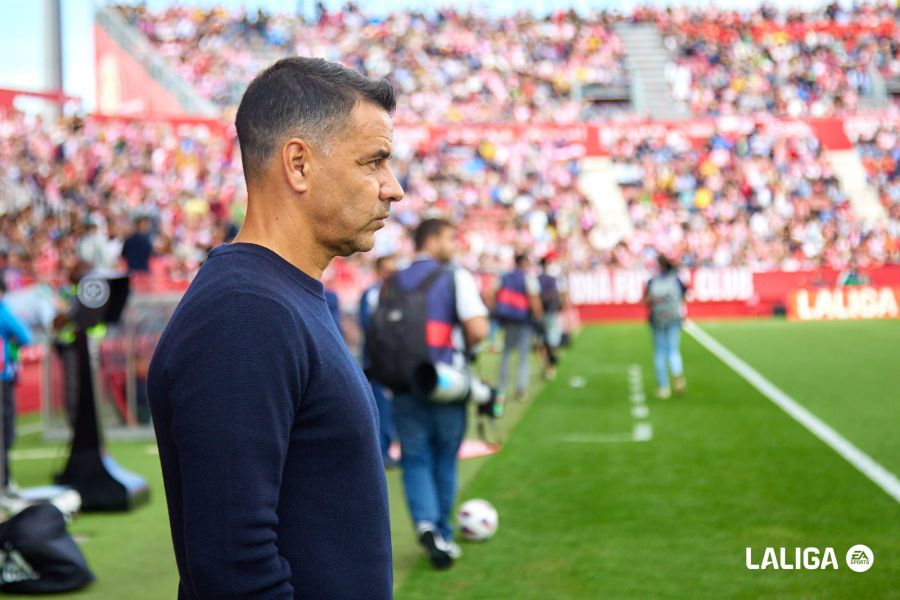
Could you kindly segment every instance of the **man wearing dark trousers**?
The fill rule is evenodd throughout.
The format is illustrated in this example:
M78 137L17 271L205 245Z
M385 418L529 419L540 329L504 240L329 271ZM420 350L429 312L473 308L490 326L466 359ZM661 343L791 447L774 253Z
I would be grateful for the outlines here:
M531 347L533 322L543 319L543 311L540 298L540 287L537 279L526 272L530 264L527 256L519 253L515 258L515 268L502 276L494 300L494 316L502 325L504 332L504 344L501 361L499 384L502 389L506 389L512 352L517 352L519 362L514 397L518 400L524 400L529 378L529 362Z
M404 488L409 510L421 545L435 568L448 568L461 554L461 549L453 541L451 518L457 491L457 456L466 428L467 406L463 404L438 404L429 402L413 393L397 393L393 400L394 420L401 446L401 461ZM420 224L415 233L416 260L406 269L396 274L397 285L404 290L415 289L437 270L445 269L432 283L426 295L427 307L426 337L430 358L433 363L443 363L459 369L466 369L465 348L473 348L487 336L489 327L486 308L479 293L473 276L462 268L449 268L455 250L453 225L444 219L427 219Z
M182 599L241 598L390 599L393 593L389 516L385 477L378 443L377 414L370 386L330 317L320 277L332 258L370 250L392 204L404 194L390 167L394 94L389 82L368 79L343 66L322 60L294 57L279 61L252 80L237 111L236 126L248 192L248 215L235 243L213 249L173 316L157 347L149 372L150 401L163 472Z

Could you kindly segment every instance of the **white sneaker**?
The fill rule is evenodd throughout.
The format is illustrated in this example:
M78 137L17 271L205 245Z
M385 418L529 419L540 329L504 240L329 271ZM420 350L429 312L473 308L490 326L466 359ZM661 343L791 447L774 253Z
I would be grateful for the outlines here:
M443 544L443 548L448 555L449 555L451 559L456 560L462 557L463 553L462 549L457 543L453 542L448 542L444 541Z
M446 543L433 525L427 522L421 522L417 527L417 531L420 545L423 547L430 561L435 568L443 570L449 568L453 563L453 559L446 547Z
M657 391L657 397L661 399L667 399L671 397L671 391L669 387L660 387Z

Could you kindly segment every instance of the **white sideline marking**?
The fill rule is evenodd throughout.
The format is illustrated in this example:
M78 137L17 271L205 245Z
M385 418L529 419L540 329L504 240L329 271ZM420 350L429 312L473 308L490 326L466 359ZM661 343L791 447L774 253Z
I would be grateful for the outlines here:
M561 437L559 441L570 443L612 443L631 442L635 441L634 437L632 433L614 433L610 434L569 434Z
M794 419L831 448L898 502L900 502L900 480L893 474L781 390L692 322L688 321L684 326L685 331L709 351Z
M633 374L635 365L629 364L606 364L595 365L585 370L586 373L593 374L619 374L625 372L629 374Z
M11 450L9 459L17 461L54 459L67 457L68 453L68 448L33 448L35 449ZM145 454L150 455L158 455L159 451L157 445L147 445L144 450Z
M570 387L575 388L582 388L586 387L587 383L586 379L582 377L576 376L570 379L569 383Z
M635 424L633 434L634 441L640 442L643 441L648 441L652 439L652 426L648 423L641 422Z
M587 434L569 434L560 437L560 441L570 443L613 443L636 442L644 442L652 440L652 426L648 423L635 423L633 432L629 433Z
M576 443L610 443L633 442L644 442L652 440L652 425L642 420L649 417L649 409L645 403L646 398L643 389L643 377L640 365L633 364L629 365L606 365L606 367L596 367L588 371L589 373L627 372L629 383L629 399L632 405L631 412L632 418L636 420L631 433L576 433L564 435L559 438L561 442ZM581 377L573 377L570 386L577 378L578 382L586 385L586 380Z
M10 459L15 461L24 460L38 460L62 458L67 455L67 449L63 448L34 448L36 449L12 450L10 453Z
M44 428L42 422L38 422L29 425L17 427L16 430L16 436L25 436L35 434L41 432Z

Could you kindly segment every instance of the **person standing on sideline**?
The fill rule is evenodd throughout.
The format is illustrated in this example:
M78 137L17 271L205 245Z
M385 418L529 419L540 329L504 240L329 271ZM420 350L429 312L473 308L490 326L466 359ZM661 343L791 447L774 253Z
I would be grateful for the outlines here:
M150 269L150 262L153 252L153 244L150 232L151 224L149 216L141 215L135 221L134 230L130 236L124 241L121 253L126 262L128 273L148 273Z
M399 392L393 398L394 420L401 447L402 478L409 510L419 539L434 567L441 569L449 567L462 553L458 545L454 543L451 516L457 493L457 456L466 429L467 407L466 403L446 404L432 403L411 392ZM460 267L453 267L455 226L443 219L426 219L415 230L414 240L417 256L412 265L393 276L399 289L408 291L416 289L439 270L444 270L432 282L426 294L427 316L425 336L430 358L435 363L444 363L461 370L466 369L467 361L466 352L486 338L489 329L487 309L483 302L472 274Z
M686 388L686 380L683 370L683 361L680 350L680 335L683 317L685 313L684 298L687 288L678 276L675 266L666 256L660 254L658 258L659 274L649 279L643 299L649 308L649 320L653 336L655 369L658 383L657 397L665 399L671 396L672 390L669 385L669 379L667 367L671 369L675 394L682 394Z
M560 321L560 315L564 305L565 288L564 283L551 272L552 268L547 257L543 257L540 261L541 272L538 276L541 303L543 311L543 318L540 329L545 355L545 366L544 377L551 380L555 378L562 333Z
M14 393L18 372L18 349L31 343L31 335L28 329L22 321L12 313L3 300L6 290L5 276L0 271L0 385L2 385L3 417L3 490L7 489L10 481L9 454L15 438L15 419L16 409Z
M370 286L362 293L359 304L359 323L363 338L363 368L367 367L367 359L365 355L365 337L371 317L377 308L379 295L383 284L396 270L396 258L392 255L385 255L376 259L375 266L376 282ZM388 397L390 391L384 386L370 378L370 382L378 410L379 418L380 447L386 468L392 468L397 467L399 463L389 455L390 446L396 439L396 431L393 423L391 403Z
M529 362L531 347L533 322L542 320L543 316L540 295L540 284L536 278L526 273L529 266L528 256L519 253L515 258L515 270L502 275L494 300L494 317L499 321L504 332L504 341L499 378L499 387L506 390L507 386L510 358L513 352L518 352L519 364L514 399L523 401L529 380Z
M105 233L101 231L95 216L89 216L84 220L85 234L77 244L77 253L79 258L90 265L93 272L106 273L114 270L116 261L118 255L111 255L110 250L109 240Z
M386 600L392 597L392 564L387 489L378 440L376 407L368 382L330 316L320 277L333 258L371 250L392 204L404 196L390 166L395 95L388 81L369 79L348 68L320 59L293 57L280 60L256 76L243 95L235 120L248 194L247 217L234 243L213 249L176 310L160 340L149 370L149 396L165 486L175 554L180 577L178 598Z

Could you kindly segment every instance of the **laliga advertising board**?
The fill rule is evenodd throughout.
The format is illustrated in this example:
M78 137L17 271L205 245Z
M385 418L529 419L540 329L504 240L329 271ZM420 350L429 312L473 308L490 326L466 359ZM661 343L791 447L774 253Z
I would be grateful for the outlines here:
M788 316L790 320L801 321L883 319L893 319L900 318L900 288L863 286L854 287L802 289L794 291L790 294Z

